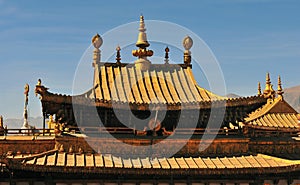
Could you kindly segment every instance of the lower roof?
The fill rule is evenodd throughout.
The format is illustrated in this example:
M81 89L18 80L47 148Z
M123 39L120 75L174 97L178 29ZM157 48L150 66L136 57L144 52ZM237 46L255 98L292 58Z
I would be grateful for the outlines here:
M18 169L30 171L43 172L86 173L96 174L111 173L124 173L128 174L135 173L138 169L140 173L151 174L164 174L207 175L219 175L250 174L283 173L295 171L300 171L300 160L288 160L261 154L235 157L229 157L203 158L199 157L177 158L174 157L170 158L128 158L126 159L110 155L94 154L80 154L61 152L56 150L52 150L47 152L30 156L12 156L8 157L9 163L11 169Z

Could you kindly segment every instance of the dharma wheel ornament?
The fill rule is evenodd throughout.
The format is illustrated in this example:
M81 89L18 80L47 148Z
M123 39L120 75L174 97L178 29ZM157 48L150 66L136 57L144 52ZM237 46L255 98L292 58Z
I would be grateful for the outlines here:
M103 41L100 35L97 33L92 39L92 43L94 47L99 49L103 43Z
M99 49L103 43L103 41L100 35L97 33L92 39L92 43L94 47L94 49L93 54L94 52L93 59L93 67L97 66L95 65L99 63L100 63L101 54L101 50Z
M184 49L185 47L184 56L184 63L187 65L191 65L191 54L190 50L193 45L193 39L192 41L191 37L187 36L183 39L183 42L182 42Z

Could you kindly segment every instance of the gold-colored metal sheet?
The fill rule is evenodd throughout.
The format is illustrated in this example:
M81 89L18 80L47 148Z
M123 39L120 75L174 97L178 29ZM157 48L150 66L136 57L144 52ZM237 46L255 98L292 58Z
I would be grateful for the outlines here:
M100 77L101 75L101 86L103 90L104 99L108 101L112 100L111 99L108 85L107 80L106 72L106 68L105 66L101 66L101 70L100 75L101 73Z
M74 155L76 156L76 166L82 167L85 166L84 154L78 154Z
M114 72L114 77L116 88L118 92L119 100L124 103L128 101L127 100L126 95L124 91L123 84L122 74L119 67L115 67L117 68L113 68Z
M160 85L157 78L156 73L155 71L150 71L151 78L154 91L155 92L158 99L159 103L161 103L165 104L166 102L164 97L161 91Z
M94 161L94 155L92 154L88 154L85 156L86 162L86 166L89 167L94 167L95 166Z
M188 101L183 89L180 82L178 76L177 71L175 68L173 72L172 70L171 76L172 75L173 82L175 86L176 90L177 91L179 96L182 103L187 103Z
M172 79L171 74L168 70L167 72L164 72L165 77L167 86L170 92L170 94L172 97L175 104L181 103L181 101L176 90L175 84L174 84Z
M96 167L104 167L104 165L103 156L99 154L95 154L94 156L95 164Z
M124 68L121 68L122 77L123 81L124 91L126 95L127 99L128 102L133 103L135 102L134 97L132 93L131 85L130 82L128 74L127 67L122 67Z
M66 161L65 159L66 155L66 153L58 153L57 160L57 161L56 165L59 166L64 166Z
M67 154L66 161L66 166L75 166L75 155L73 154Z
M168 104L173 104L174 102L171 95L170 96L169 90L167 86L166 81L164 76L163 71L158 71L157 73L157 77L159 81L160 87L161 85L162 92Z
M149 71L147 70L143 72L144 76L145 83L148 94L149 94L150 102L145 102L148 103L152 103L157 104L158 102L158 100L154 92L154 87L152 87L151 79L149 73Z
M194 102L197 100L195 100L193 95L192 94L190 89L187 83L187 81L183 72L183 71L182 67L179 71L178 69L178 76L179 78L184 91L189 102Z
M148 103L150 102L147 92L146 87L144 83L144 81L141 70L136 69L136 73L137 83L139 87L143 101L144 103Z

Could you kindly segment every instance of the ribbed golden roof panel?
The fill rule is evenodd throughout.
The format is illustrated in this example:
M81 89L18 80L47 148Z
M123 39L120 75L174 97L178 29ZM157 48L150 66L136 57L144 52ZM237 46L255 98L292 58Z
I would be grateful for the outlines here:
M181 101L181 103L188 103L188 100L182 86L178 76L178 73L176 69L174 69L174 70L171 74L171 76L173 80L174 85L178 93L179 97Z
M142 97L141 99L140 91L138 87L138 81L137 81L134 68L128 68L128 71L130 75L129 75L131 86L132 91L135 99L135 102L138 104L142 104L143 102Z
M149 102L144 102L149 104L151 103L156 104L158 103L158 101L156 95L154 91L155 91L153 85L151 81L150 75L148 70L143 72L144 74L144 78L147 91L149 94Z
M166 101L168 104L172 104L174 103L172 98L169 92L169 90L167 86L165 78L162 71L158 71L160 72L157 72L157 77L159 81L159 83L163 93L164 98L165 96Z
M235 166L231 163L227 157L223 157L225 158L220 158L220 160L222 163L223 164L224 164L226 168L235 168Z
M166 158L159 158L158 160L160 164L163 169L170 169L170 164L169 166L168 162Z
M251 126L251 125L265 128L284 129L295 129L299 128L298 125L298 120L296 116L296 114L286 113L268 113L256 119L246 122L247 125Z
M133 166L133 165L130 159L123 159L123 162L124 168L132 168Z
M141 93L142 97L144 103L148 103L148 104L150 103L150 99L149 99L145 84L144 85L144 81L141 70L136 70L137 80L138 85Z
M123 163L121 158L119 157L114 157L113 155L112 159L114 163L114 167L121 168L123 167Z
M56 165L60 166L64 166L66 161L65 159L66 155L66 153L58 153L57 160L57 161Z
M75 154L61 153L57 151L55 152L39 154L35 156L22 157L21 155L11 157L11 160L15 160L19 165L24 165L23 167L29 166L30 168L34 168L34 166L41 166L43 169L49 166L62 169L66 167L70 170L78 168L81 172L85 167L89 169L92 167L99 168L111 168L120 169L124 168L145 169L167 169L186 170L188 169L193 170L197 169L202 170L229 169L241 169L256 168L257 170L262 169L278 168L283 167L296 167L296 165L300 167L300 160L288 160L261 154L254 156L227 157L205 158L200 157L196 158L191 157L189 158L178 157L166 158L154 158L152 161L148 158L123 159L119 157L115 157L110 155L105 156L97 154ZM48 156L45 163L42 161Z
M203 158L198 157L200 158L193 158L195 162L199 168L207 168L207 166L202 159Z
M75 155L76 157L76 166L82 167L85 166L85 161L84 156L85 158L84 154L77 154Z
M252 167L250 163L246 160L244 156L240 156L242 157L236 157L239 162L240 160L240 164L245 168L251 168Z
M142 166L141 162L139 158L135 158L137 159L131 159L131 161L133 165L134 168L142 168Z
M217 168L225 168L224 164L223 164L219 158L217 157L218 158L211 159L211 160Z
M124 91L123 82L122 75L120 69L121 68L114 68L113 71L114 69L115 78L114 76L115 80L116 88L118 90L119 100L122 102L127 102L126 93Z
M107 76L106 67L101 67L100 76L101 80L101 84L100 85L103 91L104 100L106 101L110 101L111 99L111 98L108 85L107 80Z
M114 166L113 161L111 155L107 156L103 156L103 159L105 167L113 167Z
M198 168L197 164L195 162L192 157L188 158L185 158L186 163L188 164L189 168Z
M203 160L207 167L210 168L217 168L213 162L212 162L210 158L204 158Z
M123 82L124 91L126 95L127 99L127 100L129 103L133 103L135 102L134 97L132 93L131 86L128 74L127 68L123 67L125 68L121 68L122 78L122 82L119 83L122 83Z
M107 67L107 71L106 69L107 73L108 79L107 79L109 86L110 93L112 101L120 102L118 101L120 101L118 96L118 92L116 88L114 75L113 72L113 68L111 67Z
M233 158L229 158L229 161L237 168L242 168L243 166L240 162L236 157L231 157Z
M195 100L193 95L192 94L186 79L184 74L183 69L179 70L178 71L178 76L179 78L184 91L189 102L194 102L197 100Z
M95 160L94 158L95 162L95 166L98 167L104 167L103 156L99 154L95 154L94 156Z
M141 159L141 161L143 168L151 168L152 166L150 161L148 157L146 158Z
M86 162L86 166L89 167L94 167L95 166L94 161L94 155L92 154L87 155L85 156Z
M75 166L75 155L73 154L67 154L66 161L66 166Z
M170 165L170 166L172 169L176 169L180 168L180 167L175 158L174 157L172 158L168 158L167 160Z
M36 165L44 165L46 161L46 157L48 156L44 155L46 156L38 157L36 161Z
M101 64L94 73L99 72L99 76L95 76L95 90L96 98L103 102L107 102L110 103L111 101L123 103L128 103L140 105L143 104L160 104L177 105L181 103L196 103L221 99L226 99L216 95L198 86L192 72L191 68L178 65L159 65L155 64L151 65L149 69L145 70L141 70L130 64L126 65L116 65L112 63Z
M173 99L173 103L176 104L181 103L180 99L176 90L175 86L171 77L171 73L168 71L166 72L164 72L166 80L167 85L169 89L171 95Z
M161 166L157 158L155 158L150 161L153 168L161 168Z
M159 101L159 103L166 104L166 103L165 99L161 90L160 84L156 75L156 71L151 71L150 73L151 77L154 90Z
M181 168L189 168L189 167L185 161L184 158L180 157L182 158L176 158L176 160L178 164L180 167Z
M56 162L56 159L57 153L55 153L52 155L47 156L46 163L46 165L51 166L55 166Z

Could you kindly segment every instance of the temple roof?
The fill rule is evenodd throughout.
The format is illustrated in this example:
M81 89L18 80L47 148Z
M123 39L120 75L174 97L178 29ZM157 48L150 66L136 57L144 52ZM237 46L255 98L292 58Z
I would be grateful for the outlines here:
M19 168L24 170L28 170L54 172L60 171L74 173L78 172L93 173L120 173L121 171L124 173L135 173L138 169L140 173L155 174L160 174L163 170L167 173L182 174L182 173L191 174L199 174L203 175L208 174L241 174L262 173L287 172L293 170L300 170L300 161L294 160L293 161L265 155L262 154L236 157L206 158L196 157L182 158L184 157L176 158L175 157L169 158L129 158L125 159L109 155L93 154L77 154L73 153L59 152L57 150L54 150L43 153L25 157L21 156L10 156L11 163L9 163L11 168Z
M245 118L245 124L252 127L263 129L299 129L297 114L298 114L282 97L278 97L273 100L269 99L267 103L260 108L249 114L249 116Z
M225 98L214 94L205 89L198 86L190 67L184 67L183 65L159 64L151 64L149 70L141 70L135 67L135 65L129 64L121 66L105 64L99 66L99 76L96 76L99 80L95 90L95 96L98 101L105 102L117 102L133 104L166 104L170 105L192 103L198 103L202 101L207 101L225 99Z

